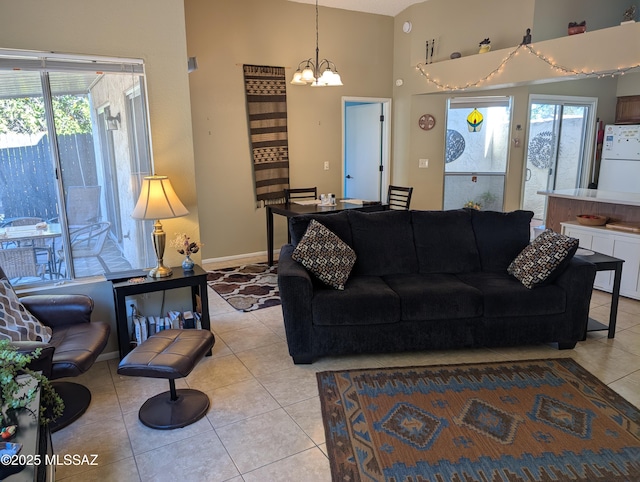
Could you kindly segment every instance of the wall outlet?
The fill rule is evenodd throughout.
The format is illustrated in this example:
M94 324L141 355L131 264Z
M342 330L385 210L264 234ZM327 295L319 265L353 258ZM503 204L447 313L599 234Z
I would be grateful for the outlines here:
M324 170L329 170L329 161L324 161Z
M428 168L429 160L430 159L419 159L419 168Z

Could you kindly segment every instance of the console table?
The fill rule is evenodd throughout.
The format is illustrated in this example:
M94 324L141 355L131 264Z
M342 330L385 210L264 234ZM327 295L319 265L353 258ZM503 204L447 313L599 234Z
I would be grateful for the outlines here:
M117 332L119 345L120 359L131 351L130 342L130 333L126 305L126 297L147 293L186 287L191 287L193 311L197 306L196 295L200 296L202 309L201 318L202 329L210 330L210 321L208 304L207 281L207 273L200 265L195 265L192 271L184 271L182 267L172 267L172 276L161 278L150 278L145 276L146 273L137 275L144 278L142 282L132 282L138 277L133 275L127 279L112 280L115 303ZM210 351L207 356L211 355Z

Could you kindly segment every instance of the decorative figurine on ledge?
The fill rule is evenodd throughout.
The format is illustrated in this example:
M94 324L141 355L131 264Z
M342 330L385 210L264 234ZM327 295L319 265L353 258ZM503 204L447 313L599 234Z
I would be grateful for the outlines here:
M635 22L636 13L637 9L635 5L631 5L628 9L626 9L623 15L623 19L622 23L628 23Z
M526 33L523 37L523 39L521 45L527 45L531 43L532 38L531 34L531 30L532 29L528 28L526 29Z
M570 22L568 25L568 35L571 35L583 33L586 31L586 22L584 19L583 21L579 23L575 22Z
M479 43L480 50L479 48L479 53L485 53L491 51L490 38L486 38Z

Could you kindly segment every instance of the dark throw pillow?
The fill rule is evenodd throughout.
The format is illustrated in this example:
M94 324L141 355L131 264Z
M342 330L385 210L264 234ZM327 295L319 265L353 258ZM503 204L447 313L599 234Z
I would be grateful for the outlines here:
M292 253L292 258L302 265L324 283L342 291L356 260L356 253L334 233L316 220L312 219L304 235Z
M47 342L51 339L52 333L51 329L44 325L31 314L18 299L12 287L7 279L0 279L0 339L6 339L12 341L32 341Z
M579 243L578 239L572 238L547 229L522 250L518 256L512 261L507 270L509 274L521 281L524 286L531 289L551 282L564 270L576 251Z

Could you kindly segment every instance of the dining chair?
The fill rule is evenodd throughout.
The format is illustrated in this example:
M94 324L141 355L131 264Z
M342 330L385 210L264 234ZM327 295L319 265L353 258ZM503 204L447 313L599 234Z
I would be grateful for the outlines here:
M310 187L308 188L289 188L284 190L285 197L285 201L288 203L293 200L294 201L300 199L317 199L317 187Z
M389 185L388 191L387 204L389 205L389 209L394 210L408 210L410 205L413 187L405 187Z

